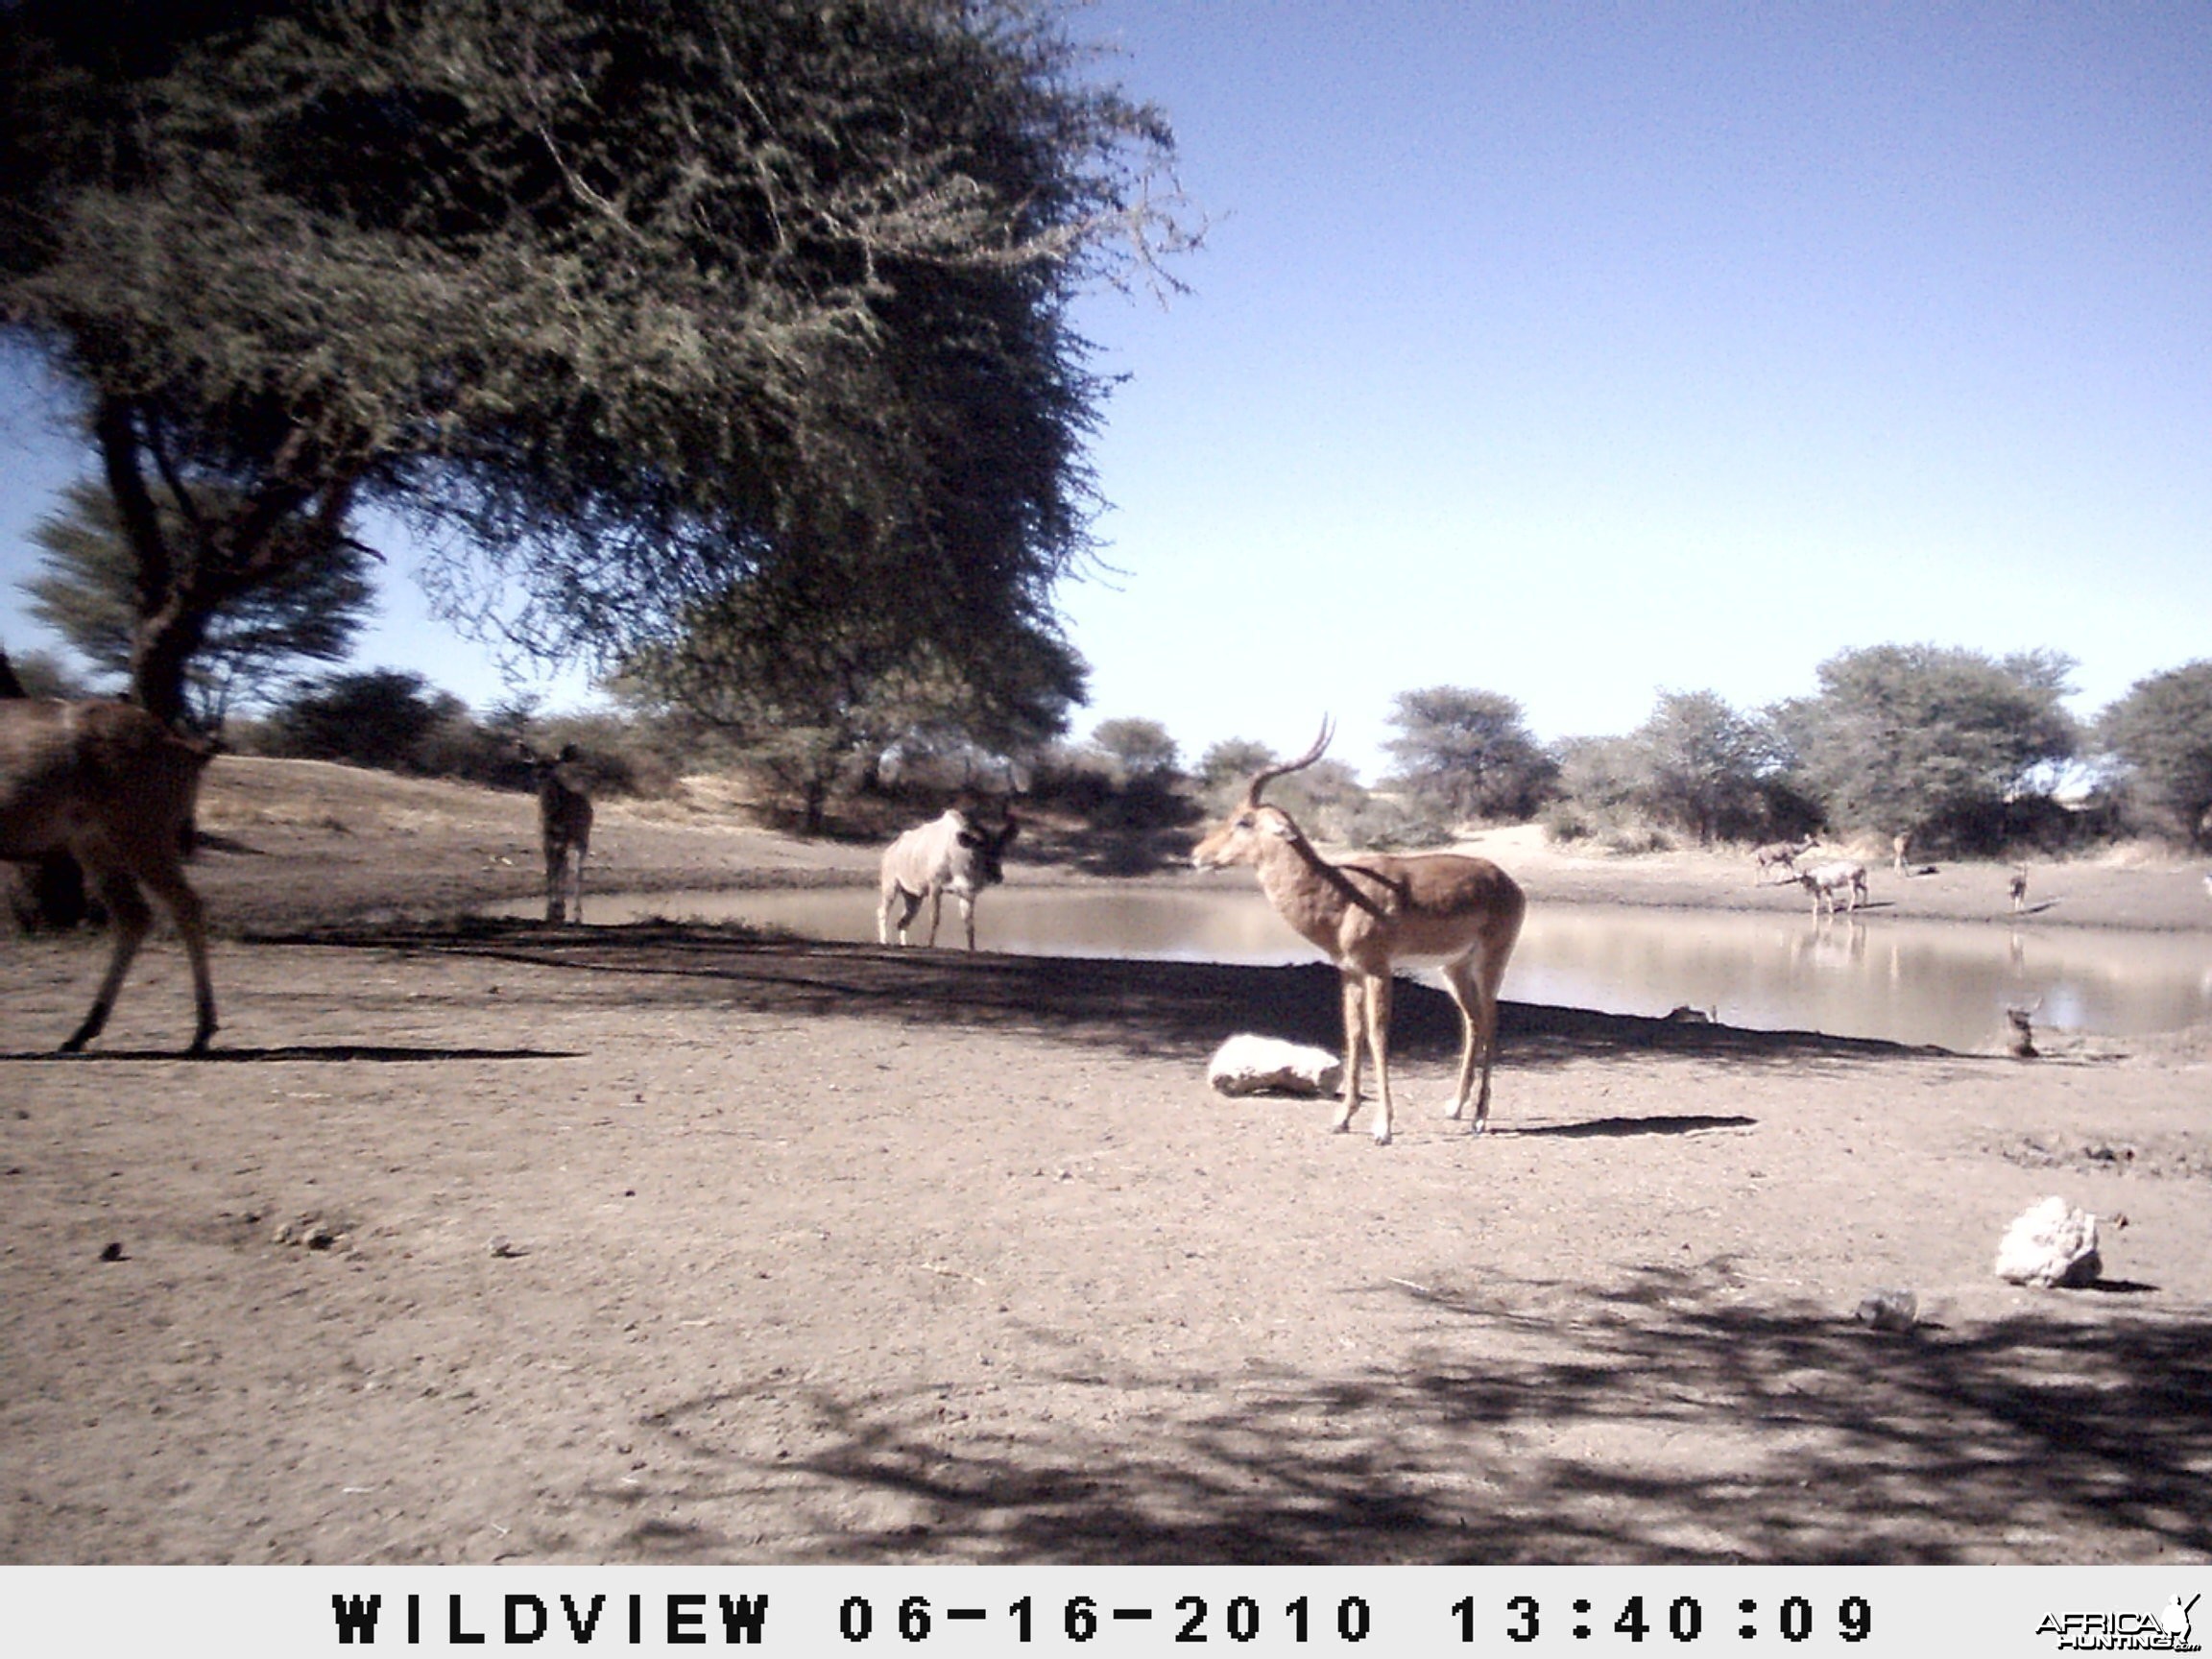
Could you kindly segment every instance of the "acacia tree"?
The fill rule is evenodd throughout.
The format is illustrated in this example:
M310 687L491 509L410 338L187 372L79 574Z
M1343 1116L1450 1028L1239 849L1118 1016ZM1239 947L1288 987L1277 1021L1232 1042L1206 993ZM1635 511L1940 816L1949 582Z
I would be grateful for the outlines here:
M1080 287L1157 272L1155 252L1183 239L1162 180L1171 142L1159 115L1096 84L1044 0L258 0L151 9L118 0L14 0L0 24L0 322L36 342L82 395L84 425L137 561L131 682L145 706L171 718L216 609L272 579L299 551L284 525L338 526L372 502L398 510L434 547L433 594L449 614L541 656L586 655L606 666L676 634L733 585L830 549L864 579L814 589L833 612L891 611L907 636L973 665L1005 627L1048 621L1052 587L1085 553L1094 498L1081 449L1105 391L1066 314Z
M300 661L339 661L347 656L367 619L373 597L367 571L375 554L348 536L330 540L320 525L297 524L276 531L310 539L307 546L290 550L267 582L210 608L203 646L187 666L186 698L193 723L205 732L218 729L233 702L266 702ZM128 679L136 621L136 554L124 535L110 497L96 484L82 480L64 489L61 509L34 525L30 538L43 549L42 570L23 584L34 613L96 669ZM165 514L164 534L174 539L190 534L174 506Z
M1906 830L1936 844L1985 849L2001 837L2006 805L2032 787L2035 771L2070 759L2077 748L2076 726L2062 705L2073 661L2054 652L2031 652L1994 660L1972 650L1921 645L1883 645L1842 653L1818 666L1819 694L1780 705L1773 713L1776 726L1801 781L1834 826L1893 834Z
M2146 803L2198 848L2212 847L2212 661L2200 661L2137 681L2127 695L2105 709L2099 720L2102 739L2126 765Z
M821 832L832 790L875 770L886 750L902 740L938 746L956 741L1002 755L1030 750L1066 731L1069 711L1084 695L1087 666L1057 632L1042 626L1005 628L994 636L988 673L978 673L969 658L912 638L902 619L884 611L842 606L832 590L847 579L840 561L827 555L733 585L713 602L693 608L674 640L638 651L625 664L620 681L631 698L669 709L714 731L799 804L805 832Z
M1738 835L1761 830L1764 800L1760 776L1772 763L1773 747L1760 722L1740 714L1715 692L1661 692L1651 715L1633 736L1644 773L1638 791L1652 818L1681 826L1708 845L1719 835Z
M1116 717L1097 723L1088 740L1088 746L1105 757L1119 781L1165 780L1176 773L1180 759L1179 747L1163 723L1142 717Z
M1400 781L1416 799L1457 819L1475 817L1526 818L1538 807L1556 772L1553 764L1527 731L1520 702L1501 693L1444 685L1399 693L1389 721L1403 733L1383 746L1398 760Z

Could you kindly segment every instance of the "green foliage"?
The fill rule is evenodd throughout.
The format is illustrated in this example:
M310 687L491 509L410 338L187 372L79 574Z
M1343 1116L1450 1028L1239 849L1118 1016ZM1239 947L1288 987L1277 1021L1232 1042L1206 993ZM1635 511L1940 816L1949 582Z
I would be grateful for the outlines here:
M427 775L452 771L450 727L467 719L466 707L448 693L434 690L420 674L389 669L330 675L302 685L274 708L267 723L265 747L272 754Z
M168 8L104 0L19 0L0 16L0 319L38 343L84 394L85 419L140 567L132 681L148 707L171 713L208 614L288 562L280 524L336 525L372 501L400 511L443 551L432 574L442 606L537 653L613 662L680 637L695 608L754 576L832 561L844 610L881 612L967 672L1009 631L1047 624L1052 585L1086 554L1094 497L1081 451L1106 391L1066 312L1091 282L1159 276L1155 252L1185 242L1164 177L1171 140L1159 114L1094 83L1046 0L716 0L616 6L598 0L284 0ZM222 502L174 535L160 509L191 497Z
M1652 821L1693 833L1703 846L1718 838L1755 836L1767 828L1767 799L1762 781L1775 761L1774 745L1762 723L1735 712L1716 692L1661 692L1652 714L1635 734L1638 802Z
M186 693L193 723L204 731L218 731L230 710L267 702L299 661L337 661L346 658L371 612L374 596L366 573L374 554L349 538L325 536L317 525L295 521L273 533L298 542L264 583L243 589L208 609L204 638L187 664ZM138 618L138 559L120 523L111 493L99 485L80 480L63 490L61 510L35 524L30 538L43 549L42 570L23 584L32 611L99 672L127 680ZM191 517L236 512L236 501L207 500L204 492L180 506L174 496L161 512L163 534L173 541L189 537Z
M2008 802L2036 791L2037 772L2071 758L2077 748L2076 727L2061 703L2073 662L2054 653L2035 652L1996 661L1970 649L1887 645L1843 653L1819 666L1819 694L1780 706L1775 726L1797 776L1836 828L1889 834L1908 829L1924 845L1992 851L2006 833Z
M1556 770L1556 796L1542 808L1541 817L1548 838L1558 843L1615 836L1642 818L1647 757L1639 743L1624 737L1567 738L1552 747L1551 755Z
M1389 721L1403 734L1383 745L1399 763L1399 782L1415 803L1458 822L1469 819L1524 820L1534 814L1552 786L1555 766L1527 731L1520 703L1498 692L1438 686L1399 693Z
M2100 737L2127 768L2131 787L2167 830L2201 848L2212 848L2212 661L2200 661L2139 680L2123 698L2105 709L2100 719Z
M926 751L966 745L998 755L1024 754L1065 731L1069 709L1082 699L1088 668L1058 634L1042 623L1005 626L992 636L991 653L949 652L911 635L897 607L853 608L838 563L827 560L735 583L713 601L693 608L674 640L630 657L618 681L631 700L676 711L712 731L799 808L805 833L821 833L832 793L873 781L882 757L896 744Z
M1087 739L1090 747L1105 758L1114 776L1121 782L1141 779L1165 780L1176 773L1179 761L1179 747L1161 722L1143 718L1122 717L1099 722Z

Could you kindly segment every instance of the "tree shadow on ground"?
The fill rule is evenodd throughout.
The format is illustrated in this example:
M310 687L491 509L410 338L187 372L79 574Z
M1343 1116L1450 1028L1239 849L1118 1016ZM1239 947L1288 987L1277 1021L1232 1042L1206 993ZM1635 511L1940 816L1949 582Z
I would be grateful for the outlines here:
M1410 1365L1340 1377L1099 1374L1073 1361L1079 1338L1046 1336L987 1386L950 1383L861 1398L781 1379L687 1403L646 1420L662 1444L649 1507L741 1511L753 1559L1030 1563L2103 1562L2212 1559L2212 1321L2205 1315L2077 1318L2075 1307L1972 1330L1880 1334L1823 1309L1744 1301L1723 1262L1685 1271L1653 1270L1608 1291L1498 1282L1420 1295L1436 1312L1427 1350ZM1095 1389L1095 1410L986 1415L1029 1381ZM728 1555L732 1543L708 1527L694 1539L700 1559ZM774 1448L760 1441L763 1417L781 1424ZM668 1558L664 1538L638 1552Z
M1334 1049L1342 1043L1340 976L1325 963L1274 967L914 950L761 938L739 926L661 922L578 928L502 919L469 918L443 925L355 926L255 936L260 942L469 956L585 973L621 974L660 981L665 1000L698 999L798 1016L844 1014L1027 1032L1120 1047L1135 1054L1200 1060L1235 1032L1253 1031ZM1502 1061L1516 1067L1555 1065L1629 1051L1715 1056L1740 1063L1788 1065L1911 1060L1946 1051L1812 1033L1756 1031L1699 1022L1606 1014L1505 1001L1501 1004ZM1446 994L1424 984L1401 980L1394 998L1391 1054L1411 1061L1456 1060L1461 1038L1458 1011Z

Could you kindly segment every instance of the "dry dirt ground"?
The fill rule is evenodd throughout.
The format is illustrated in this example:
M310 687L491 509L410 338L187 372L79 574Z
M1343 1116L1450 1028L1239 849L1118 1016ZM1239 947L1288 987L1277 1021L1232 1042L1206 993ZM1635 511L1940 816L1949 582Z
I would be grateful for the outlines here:
M1328 1104L1211 1095L1201 1067L1218 1039L1240 1028L1333 1042L1334 985L1327 969L1238 970L795 945L677 924L585 928L453 921L470 905L536 888L531 802L311 765L221 759L209 778L197 879L216 914L222 1030L205 1061L174 1058L190 1025L181 952L157 937L92 1053L49 1054L84 1008L104 944L11 941L0 995L0 1558L12 1562L806 1562L2207 1561L2212 1551L2212 1043L2201 1033L2028 1062L1508 1005L1492 1136L1440 1118L1455 1030L1439 994L1401 994L1398 1142L1327 1134ZM870 851L727 829L713 814L602 807L594 888L867 880ZM1801 894L1753 889L1745 857L1568 858L1509 833L1489 844L1541 903L1791 904ZM2199 873L2139 859L2037 870L2034 926L2094 921L2206 929ZM2099 1289L2022 1290L1990 1274L2005 1224L2048 1191L2111 1218ZM1876 878L1876 914L2001 912L2002 869ZM1913 1289L1921 1323L1885 1334L1853 1318L1877 1287ZM1084 880L1078 850L1011 878Z

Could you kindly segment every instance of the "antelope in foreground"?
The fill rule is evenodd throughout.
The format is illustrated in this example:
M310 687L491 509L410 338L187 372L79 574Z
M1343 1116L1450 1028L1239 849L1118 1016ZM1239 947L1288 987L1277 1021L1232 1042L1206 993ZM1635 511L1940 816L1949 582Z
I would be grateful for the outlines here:
M1341 973L1345 1054L1342 1099L1332 1129L1345 1132L1358 1105L1361 1040L1374 1053L1379 1103L1372 1135L1379 1145L1391 1140L1392 1100L1386 1053L1394 972L1398 967L1438 966L1462 1017L1463 1045L1455 1093L1447 1117L1460 1118L1480 1068L1473 1130L1486 1130L1497 1029L1499 987L1526 913L1526 896L1509 876L1486 858L1455 854L1366 855L1340 865L1323 860L1284 809L1261 802L1267 781L1309 767L1322 757L1334 733L1326 718L1314 744L1300 758L1256 772L1238 809L1198 844L1192 861L1203 870L1250 865L1269 900L1289 926L1334 959Z
M546 874L546 922L559 923L571 919L581 925L583 874L593 818L593 808L584 789L577 745L568 743L551 759L540 755L523 742L517 743L519 757L530 767L539 797L541 832Z
M998 830L984 829L960 808L950 808L938 819L902 832L882 854L879 877L878 943L887 945L895 926L901 947L908 945L907 931L926 897L931 904L927 946L934 947L945 894L950 891L959 906L970 951L975 950L974 902L981 889L1003 881L1002 855L1018 833L1019 824L1009 808Z
M218 1024L207 960L204 905L182 875L199 785L213 748L180 736L145 710L119 702L0 701L0 859L24 862L65 851L79 861L108 909L114 933L110 961L89 1012L60 1049L77 1053L103 1030L133 957L152 926L149 893L166 907L185 947L193 977L198 1022L187 1053L204 1054Z

